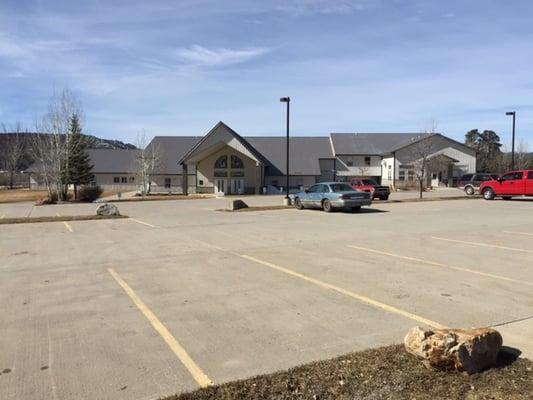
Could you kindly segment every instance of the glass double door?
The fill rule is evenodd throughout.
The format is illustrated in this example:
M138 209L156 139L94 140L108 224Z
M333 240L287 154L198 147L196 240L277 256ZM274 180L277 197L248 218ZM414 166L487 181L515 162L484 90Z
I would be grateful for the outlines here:
M215 178L215 194L219 195L228 194L244 194L244 178L233 178L229 179L219 178ZM228 184L229 181L229 186Z

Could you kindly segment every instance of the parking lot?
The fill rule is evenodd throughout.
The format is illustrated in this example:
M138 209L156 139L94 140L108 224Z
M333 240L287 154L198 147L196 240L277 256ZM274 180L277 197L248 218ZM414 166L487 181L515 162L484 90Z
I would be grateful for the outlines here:
M0 302L4 308L0 318L0 399L152 399L209 384L239 379L345 353L402 341L411 326L458 327L497 326L504 338L504 344L521 350L524 357L533 358L533 228L531 201L505 201L463 200L397 204L374 204L358 213L285 210L236 213L214 211L225 206L225 199L118 203L121 212L131 219L10 225L0 225ZM60 205L35 208L28 204L0 204L0 217L88 214L94 212L95 205Z

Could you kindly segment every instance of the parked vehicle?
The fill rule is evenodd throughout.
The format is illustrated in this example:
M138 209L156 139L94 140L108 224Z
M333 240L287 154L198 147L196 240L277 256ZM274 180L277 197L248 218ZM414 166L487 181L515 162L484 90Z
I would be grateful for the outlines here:
M490 173L477 173L475 174L466 174L461 177L458 187L464 190L467 195L472 195L481 193L479 190L481 184L486 181L497 180L499 176L498 174Z
M341 182L325 182L313 185L306 190L298 193L294 197L294 204L297 209L310 208L322 208L325 212L330 212L334 209L350 209L354 211L360 210L361 206L369 206L372 202L371 193L359 191L353 189L349 184Z
M378 198L381 200L388 200L390 194L390 190L388 186L379 185L375 180L367 178L353 178L350 182L351 186L355 189L361 191L367 192L372 194L372 199Z
M496 180L487 181L482 183L479 189L480 192L486 200L491 200L500 195L505 200L518 196L533 196L533 170L521 170L519 171L513 171L505 174Z

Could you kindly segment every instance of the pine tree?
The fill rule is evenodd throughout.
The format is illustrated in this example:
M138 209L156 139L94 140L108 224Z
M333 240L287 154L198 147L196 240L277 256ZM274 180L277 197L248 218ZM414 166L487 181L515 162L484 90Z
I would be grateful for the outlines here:
M77 198L77 189L78 185L89 184L94 178L92 171L93 165L91 165L89 156L87 152L87 146L85 137L82 134L81 126L78 115L74 113L71 118L68 147L68 166L66 169L66 178L68 183L74 185L74 198Z

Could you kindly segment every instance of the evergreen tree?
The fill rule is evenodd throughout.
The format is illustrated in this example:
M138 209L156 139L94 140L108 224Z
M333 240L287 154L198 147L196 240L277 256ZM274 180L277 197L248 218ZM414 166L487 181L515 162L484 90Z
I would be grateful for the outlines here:
M77 187L80 185L89 184L94 178L92 171L93 165L91 165L87 149L86 139L82 134L81 126L78 115L74 113L71 118L68 142L68 152L66 172L66 181L74 186L74 197L77 198Z
M485 130L480 133L477 129L473 129L465 134L465 144L473 148L478 152L477 161L477 170L480 172L503 172L499 170L506 168L502 164L503 158L503 154L500 149L502 145L499 137L493 130Z

